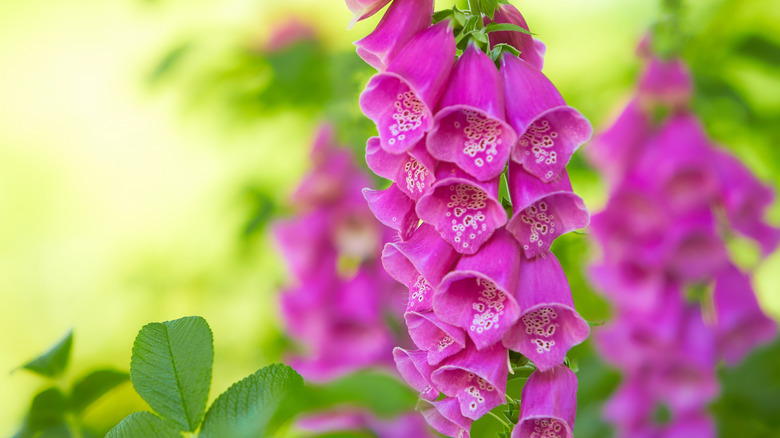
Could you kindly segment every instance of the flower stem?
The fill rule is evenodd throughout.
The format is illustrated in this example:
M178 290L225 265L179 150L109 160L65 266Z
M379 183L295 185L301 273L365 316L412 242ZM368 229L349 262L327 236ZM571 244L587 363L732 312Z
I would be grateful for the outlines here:
M492 416L504 426L508 429L510 429L511 431L511 426L497 415L492 412L493 411L488 411L488 415L489 414Z

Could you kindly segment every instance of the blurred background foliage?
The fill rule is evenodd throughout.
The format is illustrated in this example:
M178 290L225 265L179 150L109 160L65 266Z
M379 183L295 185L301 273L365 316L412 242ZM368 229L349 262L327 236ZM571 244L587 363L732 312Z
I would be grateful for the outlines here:
M15 370L72 328L76 336L68 375L85 375L101 366L127 371L133 337L144 323L195 314L205 316L215 333L215 354L221 359L214 371L211 400L237 379L281 357L290 344L279 323L276 296L287 275L266 231L267 222L292 210L285 200L307 167L309 141L319 120L335 121L340 140L352 148L358 161L373 127L359 112L357 97L372 71L357 58L350 43L371 31L378 16L345 30L351 16L341 0L140 0L60 2L0 2L0 241L0 334L0 385L3 401L0 416L0 435L9 436L19 428L34 395L49 387L37 375ZM775 0L703 0L686 2L683 30L687 36L684 54L696 77L696 109L714 140L733 151L763 179L778 188L780 180L780 8ZM554 0L545 2L513 1L548 48L545 69L569 103L578 108L599 128L610 122L629 98L641 64L633 54L638 41L659 14L655 2ZM713 406L723 436L780 436L780 343L757 352L737 369L723 369L722 396ZM391 379L368 372L325 387L308 387L307 410L347 402L370 406L387 416L413 407L414 395ZM577 437L608 437L610 429L598 419L602 402L618 382L618 375L603 365L588 342L571 351L579 366L580 394ZM609 306L589 288L584 276L585 255L594 253L585 234L569 234L553 246L569 276L578 309L589 321L605 321ZM106 431L128 413L145 407L129 385L121 385L84 410L82 421L95 431ZM780 253L761 263L755 280L762 304L774 317L780 317ZM592 211L598 211L606 199L598 175L587 167L581 154L576 154L570 167L571 180ZM294 18L314 29L312 36L278 51L269 51L268 41L274 29ZM743 267L758 265L757 250L739 240L731 244ZM476 423L474 437L488 436L497 424L489 417ZM774 224L780 223L780 206L769 213Z

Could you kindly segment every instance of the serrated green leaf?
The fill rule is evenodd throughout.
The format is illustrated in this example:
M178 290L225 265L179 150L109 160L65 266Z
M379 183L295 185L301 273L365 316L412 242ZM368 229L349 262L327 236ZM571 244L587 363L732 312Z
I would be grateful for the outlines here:
M93 371L75 383L71 391L70 398L70 409L75 412L80 412L87 408L93 402L112 389L129 380L129 376L127 373L109 369Z
M65 423L65 418L67 407L67 400L65 396L59 388L53 387L40 392L33 398L26 422L26 429L35 432L43 431L48 429L55 428Z
M526 29L518 25L513 24L509 23L488 23L485 28L488 33L492 32L503 31L515 31L523 33L530 35L534 35Z
M138 394L162 417L169 420L183 431L195 431L203 418L208 397L213 363L213 338L207 322L201 317L193 316L160 323L151 323L142 328L135 340L132 353L130 374L133 385Z
M124 419L107 433L106 438L181 438L181 433L171 428L159 417L149 412L144 411L142 412L136 412L128 416Z
M273 434L275 426L271 421L288 396L302 388L303 380L293 369L288 366L280 364L274 364L264 368L234 384L216 399L206 414L199 438L212 438L229 437L234 438L268 436Z
M71 330L59 341L45 353L22 366L22 368L46 377L57 377L66 369L69 362L73 339L73 331Z

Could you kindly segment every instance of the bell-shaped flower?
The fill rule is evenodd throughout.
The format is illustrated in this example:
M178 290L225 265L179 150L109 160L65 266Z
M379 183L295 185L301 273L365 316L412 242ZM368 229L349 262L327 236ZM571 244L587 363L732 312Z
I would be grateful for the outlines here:
M647 146L632 172L632 176L652 189L657 190L673 213L696 209L710 205L718 191L717 178L713 169L713 154L707 137L700 123L692 114L677 114L667 120L658 134Z
M740 233L756 241L760 246L764 255L772 253L780 243L780 229L768 224L764 221L767 210L775 200L775 194L771 188L761 183L741 162L731 155L723 151L715 151L715 162L720 188L720 195L728 219L732 226Z
M430 26L434 7L434 0L394 0L377 26L370 34L354 43L357 47L357 54L367 63L379 71L384 71L392 60L412 37Z
M518 323L513 326L503 339L504 346L510 349L521 353L530 359L542 372L562 363L569 349L585 340L590 332L588 324L575 309L569 285L561 265L552 253L520 262L519 279L516 295L522 314Z
M576 415L577 395L578 384L576 375L567 366L559 365L544 372L537 370L532 373L522 390L519 422L512 433L511 438L540 438L544 437L573 438L573 429Z
M447 397L437 401L420 400L417 408L421 413L428 424L435 430L448 437L459 438L470 438L469 433L473 420L464 416L461 411L458 399L453 397Z
M573 193L567 173L563 171L557 180L545 183L526 171L517 163L510 163L508 175L509 192L514 211L512 219L507 223L507 228L519 241L527 258L547 254L554 239L561 235L589 225L589 214L581 198Z
M386 271L390 276L410 289L408 310L425 311L432 309L433 295L434 288L438 287L444 277L456 263L458 255L447 242L443 240L432 226L423 223L406 242L386 243L382 255L382 262Z
M498 44L508 44L516 48L520 53L520 58L524 60L538 69L542 71L546 47L541 41L534 38L529 34L517 31L494 31L489 33L489 40L492 48ZM502 24L513 24L521 27L527 30L530 30L524 18L517 8L509 4L500 4L494 15L492 22Z
M717 334L717 342L719 354L729 366L734 366L754 348L775 338L777 334L777 324L762 311L750 283L750 278L733 265L729 265L717 278L713 296L717 324L715 330Z
M614 302L617 307L624 310L631 310L653 308L657 303L666 282L666 275L663 265L656 262L650 261L643 257L637 257L633 255L626 255L622 259L611 262L605 262L590 267L589 276L592 283L600 292Z
M502 337L519 318L520 310L514 295L517 285L518 264L521 256L518 244L511 234L500 228L484 246L475 254L462 256L453 271L445 276L434 297L434 311L441 320L463 328L479 350L501 341Z
M410 337L417 347L427 352L427 359L429 364L434 365L451 356L463 350L466 344L466 336L463 330L459 328L443 322L437 318L433 312L417 312L411 311L404 314Z
M607 130L599 134L585 148L586 156L593 166L597 168L612 190L618 188L648 140L652 131L650 118L644 112L636 99L633 98Z
M465 417L475 420L480 418L495 407L504 404L509 363L506 349L498 343L478 351L474 345L469 343L464 350L448 359L434 371L431 377L434 383L443 394L452 397L457 397L460 404L461 412Z
M419 219L416 214L414 201L401 191L396 184L391 184L390 188L383 190L372 190L367 188L363 189L363 194L368 203L369 207L379 221L392 229L397 231L402 240L408 239L419 224Z
M706 280L712 278L725 267L728 261L728 251L722 239L717 233L715 217L709 209L689 212L677 218L667 230L667 235L665 244L667 248L665 258L667 266L667 272L675 278L693 282Z
M427 152L424 139L405 153L399 154L391 154L381 148L379 137L373 137L368 140L366 151L366 160L368 167L378 175L394 182L400 190L413 200L416 201L429 190L435 180L436 160Z
M565 104L564 100L553 84L540 70L529 63L511 54L505 52L502 56L500 70L503 81L506 100L506 120L514 129L519 139L511 155L513 160L523 165L527 171L546 182L553 180L564 170L574 151L591 137L592 131L591 123L575 109Z
M506 224L507 219L506 212L498 199L499 177L483 182L475 180L455 165L442 163L437 171L436 182L427 193L418 201L416 211L421 220L434 226L444 240L451 244L456 251L463 254L474 254L490 237L496 229Z
M454 63L456 50L452 26L450 20L445 20L415 35L390 63L386 71L379 73L372 77L360 97L360 105L363 113L377 125L381 147L390 153L402 153L416 145L431 128L433 121L432 111L435 107L444 89Z
M439 391L433 384L431 380L431 375L435 368L428 363L427 358L428 353L424 350L406 350L399 347L393 348L393 354L396 366L402 378L414 389L418 391L421 398L432 401L436 400L439 395Z
M643 101L643 105L664 104L676 109L683 109L687 107L693 92L693 81L689 70L683 61L677 58L663 59L653 56L650 60L639 82L638 88L639 98Z
M353 18L348 27L350 28L357 22L370 17L380 10L392 0L346 0L346 4L348 8L353 14Z
M511 150L517 139L517 134L505 121L504 95L501 79L494 62L472 42L466 49L456 63L446 89L439 104L440 110L435 114L433 127L427 138L427 147L432 156L440 160L454 163L480 181L496 178L503 172Z

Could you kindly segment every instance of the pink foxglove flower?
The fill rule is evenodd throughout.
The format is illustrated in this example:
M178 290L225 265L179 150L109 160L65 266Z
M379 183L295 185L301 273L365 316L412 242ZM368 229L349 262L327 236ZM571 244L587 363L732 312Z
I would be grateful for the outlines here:
M420 393L420 398L431 401L437 400L440 391L436 388L431 380L431 375L436 368L428 363L428 353L424 350L415 350L411 351L396 347L393 351L394 359L398 370L402 377L409 385Z
M777 325L775 321L768 317L762 312L750 283L750 278L735 267L730 265L717 277L713 295L713 299L716 315L716 326L717 342L719 353L730 367L735 365L754 348L775 338L777 334Z
M507 218L506 212L498 199L499 183L498 177L488 181L476 181L462 170L451 164L444 163L439 166L436 176L437 181L427 193L417 203L417 213L422 221L432 225L457 252L464 254L474 254L490 237L496 229L506 224Z
M457 398L447 397L438 401L434 401L420 400L418 408L428 424L437 431L449 437L460 438L470 438L469 430L473 421L462 414L459 403Z
M520 257L519 246L511 234L500 228L477 254L462 256L454 269L445 276L434 297L434 308L437 315L443 320L464 329L479 350L501 341L502 337L516 322L520 315L520 308L514 295L517 286Z
M462 351L448 359L433 372L431 378L436 387L444 394L451 397L457 397L463 416L473 420L479 419L489 411L495 407L505 403L506 384L506 377L509 371L508 366L507 350L498 344L479 350L470 342Z
M543 68L543 59L546 49L543 43L526 33L515 31L498 31L489 33L490 44L493 47L498 44L508 44L516 48L520 53L520 58L540 70ZM527 30L530 30L524 18L517 8L509 4L501 4L496 11L492 22L501 24L505 23L517 25Z
M539 370L546 371L562 363L566 354L571 347L584 341L589 334L589 325L575 310L568 282L562 268L553 254L545 256L523 261L518 274L519 281L516 297L522 313L519 320L504 337L503 344L509 349L520 352L531 360Z
M392 181L404 193L415 202L420 199L430 188L435 181L435 173L438 162L426 150L425 141L421 141L405 153L401 154L391 154L380 147L380 141L378 137L373 137L368 140L366 151L366 160L368 167L378 175Z
M519 422L512 433L512 438L535 438L550 437L573 438L573 428L576 415L576 407L577 379L574 373L568 368L561 364L544 372L536 371L531 375L523 388L521 410Z
M348 8L353 14L353 19L349 25L350 28L357 22L370 17L380 10L392 0L346 0L346 4Z
M565 168L575 150L590 138L592 131L591 123L575 109L567 105L558 91L549 79L536 67L513 55L505 53L501 60L501 71L506 99L506 119L520 138L511 156L514 161L521 163L528 172L545 182L553 181Z
M429 364L434 365L438 364L443 360L463 350L466 345L466 333L461 329L441 321L433 312L418 312L410 311L405 314L406 323L410 336L415 344L421 349L427 351L427 356Z
M382 149L392 153L401 153L410 149L422 139L425 133L431 129L433 121L433 111L445 87L454 63L456 49L450 21L443 21L415 35L392 61L385 72L379 73L372 78L360 98L360 106L366 116L377 124Z
M455 64L449 83L439 104L441 109L435 115L433 127L427 138L427 146L432 156L440 160L454 163L473 177L482 181L494 179L503 172L511 150L517 139L517 134L505 121L504 94L501 79L493 61L474 44L470 44Z
M419 223L419 219L416 214L414 201L405 194L396 184L392 184L389 188L381 191L372 190L367 188L362 191L365 197L371 210L379 221L385 225L397 231L399 236L404 240L408 239Z
M573 193L570 181L565 171L560 174L557 180L545 183L529 173L518 164L510 163L508 176L509 192L514 210L513 216L506 226L521 244L526 257L530 258L547 254L556 237L588 225L590 217L582 199Z
M393 59L413 36L430 26L432 19L434 0L394 0L373 32L355 43L358 55L368 64L380 71L384 71Z

